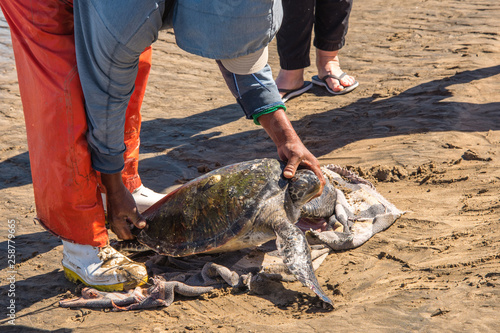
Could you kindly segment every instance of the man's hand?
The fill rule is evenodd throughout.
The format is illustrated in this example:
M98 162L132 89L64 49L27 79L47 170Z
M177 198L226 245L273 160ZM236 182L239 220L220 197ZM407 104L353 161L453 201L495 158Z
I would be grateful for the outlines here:
M286 178L292 178L300 164L301 165L313 171L319 179L321 183L321 189L317 196L321 195L324 186L326 182L320 168L319 162L316 158L304 145L294 130L283 109L280 109L274 112L260 116L258 120L276 145L278 152L278 156L287 163L283 173Z
M106 189L107 207L107 217L111 230L121 239L127 240L134 238L130 230L132 224L141 229L146 226L146 221L142 215L138 212L136 204L131 194L122 182L121 173L119 172L114 174L101 174L101 180Z

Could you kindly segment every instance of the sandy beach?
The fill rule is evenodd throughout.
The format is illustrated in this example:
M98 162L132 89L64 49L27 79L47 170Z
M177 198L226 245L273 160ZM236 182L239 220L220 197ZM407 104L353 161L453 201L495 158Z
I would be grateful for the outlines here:
M314 294L297 282L285 283L274 292L262 295L230 290L196 298L179 298L169 307L150 310L126 312L61 308L58 304L61 299L79 295L80 287L65 280L61 264L62 242L32 221L36 216L23 114L8 27L4 18L0 19L0 270L0 331L5 332L86 332L98 330L112 332L500 332L500 12L500 3L496 0L459 1L455 0L355 0L346 45L340 52L342 69L355 77L361 85L350 94L331 97L323 88L315 87L300 97L287 102L287 114L305 144L323 164L333 163L354 168L360 175L373 182L379 192L399 208L408 212L392 226L357 249L330 254L316 273L320 282L335 304L333 311L326 311L317 306ZM164 194L171 187L223 165L264 157L277 157L274 145L261 127L246 119L225 85L215 62L188 54L177 47L172 32L163 31L154 46L153 65L143 106L140 174L146 186ZM9 229L15 219L15 268L9 267L7 255ZM270 64L276 77L280 66L274 41L270 47ZM15 327L8 323L9 303L15 301ZM314 65L305 70L308 78L317 74ZM15 297L8 296L14 285Z

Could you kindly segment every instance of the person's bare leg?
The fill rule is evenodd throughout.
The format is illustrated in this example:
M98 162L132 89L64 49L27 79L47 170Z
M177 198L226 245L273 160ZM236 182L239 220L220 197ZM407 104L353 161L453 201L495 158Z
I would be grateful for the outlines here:
M304 69L290 70L281 69L275 81L277 85L278 89L284 89L288 90L301 88L304 84ZM279 91L282 98L286 93Z
M338 55L339 51L324 51L316 48L316 64L318 71L318 75L320 79L329 74L340 76L343 72L340 67L339 59ZM338 92L343 90L347 87L353 85L356 81L354 77L347 75L342 78L340 85L339 81L329 77L326 81L329 87L334 91Z

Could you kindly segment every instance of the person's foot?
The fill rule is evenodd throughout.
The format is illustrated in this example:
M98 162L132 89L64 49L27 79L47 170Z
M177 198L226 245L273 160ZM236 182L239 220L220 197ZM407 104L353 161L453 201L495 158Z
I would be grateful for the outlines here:
M316 64L318 71L318 77L321 79L328 75L332 75L337 77L341 77L344 72L341 70L339 61L338 52L340 51L325 51L316 49ZM335 79L329 76L325 81L325 82L332 91L336 92L340 92L354 85L357 85L357 82L354 77L348 75L344 75L340 80Z
M275 81L279 89L286 90L290 90L297 89L303 86L304 80L303 73L304 75L304 69L290 70L281 69ZM281 97L283 97L285 93L280 92Z
M285 102L294 97L299 96L311 88L312 88L312 83L308 81L306 83L303 76L304 72L304 69L290 70L281 69L275 81L277 85L280 95Z
M136 203L138 209L141 213L165 196L165 194L158 193L142 185L133 191L132 195Z
M100 248L89 245L84 245L63 241L63 256L62 263L66 278L73 282L81 282L88 286L104 291L120 291L130 289L142 285L147 282L148 277L146 268L143 263L134 262L108 245Z

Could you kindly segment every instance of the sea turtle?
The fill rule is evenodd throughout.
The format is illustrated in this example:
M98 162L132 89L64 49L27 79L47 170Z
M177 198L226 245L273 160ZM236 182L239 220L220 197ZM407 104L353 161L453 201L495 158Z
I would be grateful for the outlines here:
M126 294L101 292L91 289L82 291L82 297L60 301L61 307L111 307L115 310L128 310L170 305L176 293L186 296L198 296L214 288L222 279L231 286L245 285L255 292L265 292L271 288L265 276L286 281L294 280L291 273L304 284L312 289L326 302L332 303L318 285L311 264L311 253L314 260L313 265L317 268L329 252L325 245L334 250L346 250L360 246L375 234L389 227L404 213L383 197L370 182L347 169L336 165L325 165L321 169L327 181L321 196L306 202L318 192L319 181L311 171L299 170L294 179L288 180L281 176L284 164L274 160L256 160L232 165L212 172L195 179L168 195L145 212L149 225L147 229L133 231L146 246L135 241L121 241L111 244L121 250L143 251L153 249L168 256L155 256L159 261L159 265L151 261L153 285L146 290L139 289ZM273 238L277 239L278 251L273 251L267 246L233 252L237 249L252 247ZM198 257L190 257L187 255L207 252L231 252L225 255L217 254ZM307 240L314 249L310 252L300 228L306 231ZM343 224L343 232L336 232L340 229L336 222ZM280 252L282 260L275 256L275 252ZM176 258L172 256L188 256L183 258ZM164 265L165 258L170 264ZM283 264L289 268L283 270Z
M312 267L310 249L303 232L295 224L304 212L302 207L320 191L320 180L311 170L299 169L291 180L283 177L284 163L274 159L259 159L234 164L212 171L185 184L159 201L143 213L148 223L146 228L134 232L139 242L161 254L176 257L205 253L228 252L259 245L275 238L278 251L289 271L303 284L311 289L325 302L333 304L320 287ZM331 200L336 192L328 187L324 193L326 199Z

